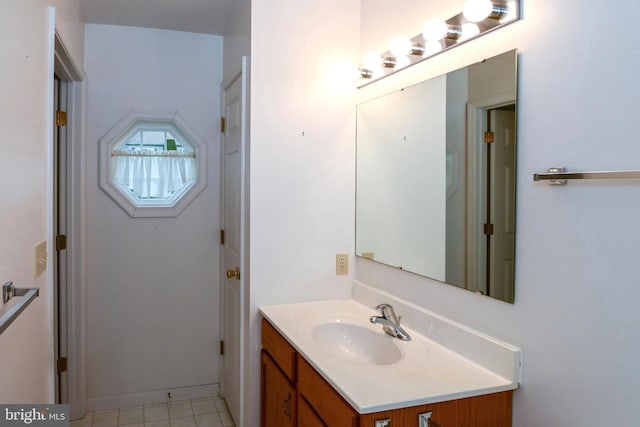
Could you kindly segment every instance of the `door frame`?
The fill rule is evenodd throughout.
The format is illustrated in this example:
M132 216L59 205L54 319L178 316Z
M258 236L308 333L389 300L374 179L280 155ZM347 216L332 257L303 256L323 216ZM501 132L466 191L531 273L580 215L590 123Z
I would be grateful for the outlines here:
M240 330L242 335L239 340L240 374L239 419L234 420L237 427L244 427L247 420L245 407L247 403L245 388L246 383L245 368L248 345L249 327L250 322L247 315L249 303L247 296L249 292L249 182L249 147L248 143L249 127L248 102L248 84L249 80L248 69L248 57L242 56L240 67L222 82L221 113L225 113L226 92L237 79L241 79L241 134L240 149L241 163L240 168L241 172L240 207L240 239L241 243L240 256L240 268L241 272L239 285L240 289ZM225 186L224 175L224 142L225 134L221 131L221 138L220 151L221 155L220 202L220 217L221 225L224 224L225 200L224 190ZM220 268L220 299L224 302L224 282L227 278L225 268ZM220 313L220 335L222 340L228 341L224 334L224 308ZM224 392L222 369L224 369L224 357L220 357L220 390ZM224 267L224 250L220 250L220 265Z
M480 256L486 252L486 242L483 232L486 209L486 197L478 197L484 194L484 189L487 184L487 179L485 167L486 153L484 142L484 133L487 129L489 111L506 105L516 104L516 96L515 91L501 94L467 103L467 137L466 186L467 190L466 249L466 270L465 289L486 291L485 284L480 289L477 282L478 278L484 279L486 275L486 265L484 256Z
M54 344L53 365L53 393L56 403L60 403L58 390L59 378L56 369L58 353L67 354L68 362L66 395L70 408L70 416L71 420L82 418L86 413L86 376L84 304L85 284L85 261L83 255L85 251L84 229L85 225L85 212L83 202L85 167L83 142L84 83L85 76L83 70L74 61L55 28L55 8L51 14L53 33L53 69L50 78L52 96L54 75L66 83L66 91L68 125L65 133L67 149L66 164L66 213L67 250L65 263L68 293L61 306L66 309L59 314L65 318L66 331L59 331L57 319L53 318L53 342L57 343L61 333L66 335L66 349L59 349ZM55 189L53 184L49 189L49 247L49 253L55 251L55 235L56 231L54 197ZM50 146L49 173L50 183L55 183L54 147ZM55 292L52 273L50 289ZM49 103L53 111L53 100ZM51 111L51 118L56 113ZM53 317L57 310L52 310Z
M53 237L54 247L50 261L53 272L53 306L55 335L54 340L54 365L59 366L60 358L68 358L68 332L69 328L67 316L68 286L67 274L68 270L67 250L58 250L57 236L69 234L67 229L68 217L69 213L67 199L68 188L67 181L68 170L67 163L69 153L67 151L67 124L58 124L56 119L53 130L54 135L53 144ZM53 107L57 119L57 111L67 112L68 108L67 97L68 93L67 82L54 73L54 100ZM60 403L68 403L68 369L61 373L56 369L55 381L55 402Z

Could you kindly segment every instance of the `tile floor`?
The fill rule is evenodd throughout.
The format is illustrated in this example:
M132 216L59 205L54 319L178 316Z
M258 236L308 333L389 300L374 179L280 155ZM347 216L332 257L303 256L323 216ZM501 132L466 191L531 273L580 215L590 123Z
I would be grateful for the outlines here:
M198 427L235 427L225 401L220 398L205 398L173 402L166 404L158 404L89 413L84 419L71 422L70 427Z

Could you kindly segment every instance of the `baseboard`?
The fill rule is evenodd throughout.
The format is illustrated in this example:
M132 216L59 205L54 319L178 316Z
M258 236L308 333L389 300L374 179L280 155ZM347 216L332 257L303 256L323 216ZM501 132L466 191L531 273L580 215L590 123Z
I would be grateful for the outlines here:
M89 412L131 407L153 404L168 403L168 402L219 396L219 384L212 384L197 386L178 388L174 388L145 392L122 395L92 398L87 398L87 411Z

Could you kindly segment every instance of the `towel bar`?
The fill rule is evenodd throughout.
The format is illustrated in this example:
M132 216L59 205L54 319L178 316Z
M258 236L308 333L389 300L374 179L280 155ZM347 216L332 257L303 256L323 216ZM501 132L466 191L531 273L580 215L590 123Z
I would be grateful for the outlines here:
M5 304L14 297L23 297L19 302L5 312L0 311L0 334L6 330L9 326L20 314L39 294L39 288L15 288L12 281L8 281L2 287L2 298L3 304Z
M557 167L553 168L549 168L546 173L537 173L533 175L533 180L536 181L548 180L550 184L563 185L567 183L567 180L594 179L636 179L640 178L640 171L636 170L606 171L594 171L572 172L566 172L565 167Z

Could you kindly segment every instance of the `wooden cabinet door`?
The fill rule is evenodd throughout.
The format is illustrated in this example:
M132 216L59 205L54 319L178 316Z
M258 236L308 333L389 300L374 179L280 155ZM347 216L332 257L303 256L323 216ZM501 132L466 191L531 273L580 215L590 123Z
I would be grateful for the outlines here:
M298 427L327 427L325 423L323 422L309 405L303 397L299 396L298 399L298 411L297 415L298 419Z
M357 427L359 424L359 418L358 414L338 393L327 381L323 379L311 365L298 354L298 359L297 364L298 370L297 385L299 395L305 399L314 410L323 423L331 427Z
M296 427L296 390L274 362L267 352L263 351L261 357L261 427Z

